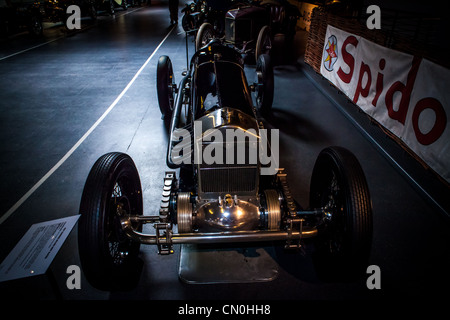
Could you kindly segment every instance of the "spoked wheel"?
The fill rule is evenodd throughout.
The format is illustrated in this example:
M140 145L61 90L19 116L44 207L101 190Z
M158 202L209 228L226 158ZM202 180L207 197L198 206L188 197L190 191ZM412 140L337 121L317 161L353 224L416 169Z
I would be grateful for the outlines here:
M133 161L128 155L121 153L108 153L98 159L92 168L85 183L80 206L80 212L81 216L78 223L78 238L80 258L83 270L89 282L95 287L102 290L122 289L126 286L134 286L139 276L139 255L140 244L126 237L121 228L120 218L124 216L133 216L142 214L142 194L140 181L137 170ZM137 231L142 231L142 226L137 224L133 226Z
M211 41L214 37L214 30L213 26L209 23L203 23L200 27L197 33L195 44L196 48L196 51L203 47Z
M170 58L167 56L161 56L158 61L157 70L157 92L159 105L162 116L164 120L169 120L172 114L174 106L175 94L175 78L173 72L172 64Z
M190 14L184 14L182 18L182 24L183 30L187 32L193 30L195 26L195 22Z
M262 115L268 115L270 112L272 107L274 92L274 79L273 68L271 63L270 56L266 54L261 54L258 58L256 66L256 74L257 78L256 89L256 105L258 109Z
M265 54L269 55L271 50L272 46L271 34L269 26L264 26L260 31L258 35L255 51L255 60L257 61L260 55Z
M362 169L356 157L349 151L340 147L331 147L325 149L319 154L312 173L310 195L310 208L323 208L330 213L323 226L319 229L319 233L315 243L316 251L313 255L313 260L319 277L326 281L344 281L355 280L366 271L372 240L372 207L367 183Z

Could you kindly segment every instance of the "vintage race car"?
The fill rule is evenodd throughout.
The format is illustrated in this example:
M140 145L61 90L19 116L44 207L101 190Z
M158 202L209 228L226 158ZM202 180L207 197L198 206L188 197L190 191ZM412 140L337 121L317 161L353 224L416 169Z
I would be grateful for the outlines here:
M287 174L276 165L277 145L277 131L269 131L263 127L263 117L270 114L273 95L273 73L269 57L263 53L257 60L255 83L248 84L241 55L236 49L223 45L219 40L213 40L193 54L187 71L177 86L175 82L171 61L168 56L160 56L157 67L157 90L159 104L163 119L169 124L169 141L166 157L169 170L165 173L162 189L162 198L159 213L151 216L143 215L143 204L140 178L134 162L127 154L114 152L101 156L93 166L87 178L81 200L78 233L80 258L85 275L93 286L106 290L128 283L137 275L140 244L156 245L160 254L172 254L176 244L211 244L236 243L237 247L256 242L271 242L284 245L288 249L298 249L308 241L314 246L313 258L319 275L324 279L346 279L365 272L370 251L372 235L372 207L365 176L358 161L351 152L340 147L327 147L318 156L312 175L309 207L305 209L294 199L287 183ZM143 224L153 224L154 232L143 232ZM253 104L252 91L256 95Z
M197 20L195 29L199 29L196 36L196 45L197 49L203 46L212 38L220 38L224 43L233 46L243 54L255 54L255 62L261 54L270 54L274 40L275 35L279 34L283 34L286 42L291 42L296 32L296 24L298 19L301 15L296 6L291 4L285 0L252 0L250 1L236 1L229 4L227 10L217 11L206 19ZM215 1L208 1L209 4ZM223 12L219 15L217 12Z
M272 40L273 36L271 32L270 23L270 11L263 7L258 5L242 4L227 11L222 23L222 31L215 28L213 24L207 21L201 24L197 32L195 42L197 50L202 47L212 39L217 38L222 40L222 42L232 46L242 54L255 54L255 60L262 54L269 54L272 47Z

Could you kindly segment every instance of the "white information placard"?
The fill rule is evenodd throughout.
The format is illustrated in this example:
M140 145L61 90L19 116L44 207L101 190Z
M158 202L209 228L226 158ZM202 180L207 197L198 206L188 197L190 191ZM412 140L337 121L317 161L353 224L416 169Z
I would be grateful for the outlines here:
M80 215L77 215L68 217L39 223L33 224L17 244L14 248L0 265L0 282L10 280L43 274L45 273L59 250L76 223Z

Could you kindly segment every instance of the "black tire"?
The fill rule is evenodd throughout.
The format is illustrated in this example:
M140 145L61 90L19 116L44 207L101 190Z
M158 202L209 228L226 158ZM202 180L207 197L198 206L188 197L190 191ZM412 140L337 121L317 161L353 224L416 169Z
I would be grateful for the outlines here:
M34 37L41 37L43 34L43 25L41 17L37 14L32 14L28 26L29 33Z
M257 61L260 55L265 54L270 55L270 52L272 47L271 32L269 26L264 26L259 32L256 44L255 53L255 60Z
M122 231L120 224L120 215L126 214L132 216L142 214L142 193L140 179L133 160L127 155L122 153L108 153L98 159L92 168L85 183L80 206L80 212L81 216L78 223L78 242L81 265L88 281L96 288L103 290L123 289L136 283L139 276L139 255L140 244L129 239ZM133 225L136 230L141 231L142 225Z
M209 23L205 22L200 27L197 33L196 38L195 44L196 50L197 51L201 48L208 44L210 40L214 39L214 30L213 26Z
M325 224L319 228L319 233L315 241L316 251L312 256L318 277L326 281L353 281L364 275L368 264L372 240L372 206L365 176L357 158L349 151L340 147L330 147L325 149L319 154L312 173L310 195L310 208L327 208L332 214L330 219L326 220Z
M193 30L195 26L195 23L191 15L187 14L184 14L182 18L182 24L183 30L187 32Z
M173 111L175 98L175 78L173 72L172 64L170 58L167 56L161 56L158 61L157 68L157 89L158 101L163 120L169 120L171 117Z
M270 56L266 54L261 54L258 58L256 65L257 86L256 89L256 105L260 113L264 116L270 114L273 102L274 90L274 79L273 68L271 62Z

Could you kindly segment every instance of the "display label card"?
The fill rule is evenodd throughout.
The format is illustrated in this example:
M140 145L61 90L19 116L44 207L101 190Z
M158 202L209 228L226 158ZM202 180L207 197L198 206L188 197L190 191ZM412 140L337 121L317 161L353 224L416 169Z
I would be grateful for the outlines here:
M44 274L64 242L76 223L80 215L76 215L68 217L39 223L32 225L23 237L0 265L0 282L32 276Z

